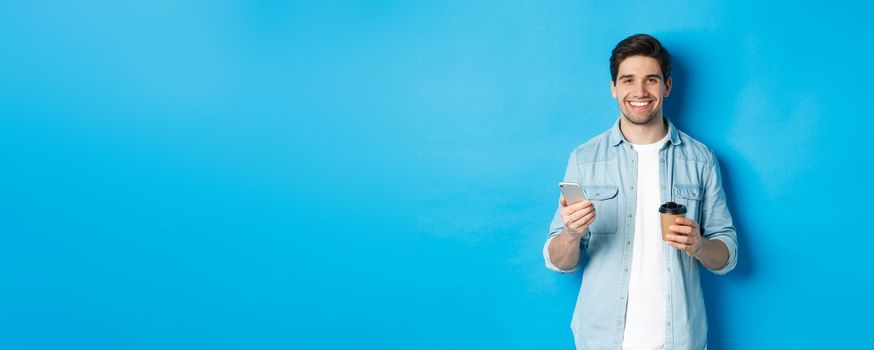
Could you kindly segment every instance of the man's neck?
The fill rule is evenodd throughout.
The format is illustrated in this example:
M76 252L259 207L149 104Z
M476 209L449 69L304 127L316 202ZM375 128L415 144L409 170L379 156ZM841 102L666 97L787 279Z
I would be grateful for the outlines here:
M627 121L622 117L620 120L620 130L627 141L633 144L637 144L641 145L652 144L664 138L667 134L668 130L666 122L662 116L662 118L658 118L651 123L643 125L638 125Z

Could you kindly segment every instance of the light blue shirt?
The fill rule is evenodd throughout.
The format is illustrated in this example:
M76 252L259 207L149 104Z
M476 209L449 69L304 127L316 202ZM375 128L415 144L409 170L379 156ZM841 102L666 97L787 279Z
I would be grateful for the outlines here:
M622 344L634 237L637 194L637 154L621 134L618 119L612 128L576 148L570 155L564 181L581 183L585 197L593 202L597 217L581 241L580 263L571 270L560 270L550 262L546 246L543 251L547 267L555 271L570 272L583 268L583 277L571 325L577 349L620 349ZM731 271L737 263L737 242L736 233L725 199L719 165L713 152L704 144L677 130L667 118L669 139L659 151L659 176L661 202L675 201L688 207L687 217L699 223L704 238L724 241L730 256L725 266L711 272L721 275ZM699 262L685 253L665 244L667 304L665 349L706 349L707 331L706 312L700 283ZM546 244L565 227L557 209L552 222Z

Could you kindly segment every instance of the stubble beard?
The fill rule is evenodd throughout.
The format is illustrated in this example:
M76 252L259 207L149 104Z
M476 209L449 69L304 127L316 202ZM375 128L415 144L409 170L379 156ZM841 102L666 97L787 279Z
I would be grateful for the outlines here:
M653 112L643 119L636 119L632 117L627 113L620 109L623 119L635 125L642 126L649 125L653 123L657 120L661 120L661 110L657 110Z

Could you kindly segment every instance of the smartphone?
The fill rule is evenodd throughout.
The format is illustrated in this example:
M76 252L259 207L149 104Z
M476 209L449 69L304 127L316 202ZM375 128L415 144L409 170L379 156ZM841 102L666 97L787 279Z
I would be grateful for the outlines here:
M560 182L559 185L561 192L565 199L568 205L580 202L586 199L581 187L578 183L568 182Z

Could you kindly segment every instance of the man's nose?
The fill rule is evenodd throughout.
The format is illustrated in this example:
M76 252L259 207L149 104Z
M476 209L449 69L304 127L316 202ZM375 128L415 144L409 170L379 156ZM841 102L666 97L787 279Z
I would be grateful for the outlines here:
M634 87L634 91L637 96L642 97L647 95L647 90L646 92L645 86L643 82L637 82Z

